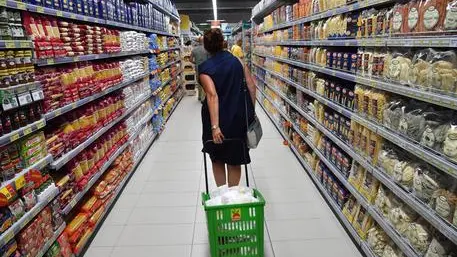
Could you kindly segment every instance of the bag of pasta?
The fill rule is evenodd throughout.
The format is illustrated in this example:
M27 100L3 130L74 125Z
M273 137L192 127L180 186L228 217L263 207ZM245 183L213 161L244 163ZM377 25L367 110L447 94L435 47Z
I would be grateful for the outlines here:
M429 59L430 65L428 69L427 68L426 86L432 90L442 93L450 93L454 94L457 93L457 56L454 51L450 50L451 51L435 52Z

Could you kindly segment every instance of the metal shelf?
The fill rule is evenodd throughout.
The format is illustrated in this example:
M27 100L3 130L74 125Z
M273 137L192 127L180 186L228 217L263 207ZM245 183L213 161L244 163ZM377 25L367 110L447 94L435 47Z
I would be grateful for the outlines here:
M103 223L104 219L105 216L108 215L111 210L113 204L115 204L119 195L122 191L126 184L129 180L130 178L135 172L142 159L145 155L149 149L149 148L153 143L157 136L157 134L155 134L146 145L148 146L144 148L140 155L139 161L137 161L134 165L132 169L119 184L116 189L113 193L111 199L105 206L106 210L98 220L92 233L84 244L85 246L80 248L79 252L75 253L75 256L80 256L82 257L84 255L84 251L87 246L87 242L90 242L91 238L95 236L97 232L100 228Z
M336 70L313 64L306 63L273 56L269 55L254 53L255 54L262 57L269 58L286 63L299 67L337 77L375 88L413 98L452 109L457 110L457 100L453 97L446 95L439 94L401 85L400 84L381 80L363 77L352 73Z
M283 5L288 1L285 0L272 0L270 4L271 5L266 6L262 9L257 12L258 13L252 14L252 15L251 19L258 24L262 22L264 17L268 15L272 12L279 7Z
M355 230L352 225L347 219L342 212L340 207L335 203L334 199L330 196L321 183L316 177L312 169L299 153L292 143L285 135L283 131L279 128L275 122L273 122L276 128L278 130L285 140L288 140L290 148L297 158L308 174L312 179L319 190L326 199L334 213L335 213L346 229L358 245L363 246L364 242L359 236ZM369 257L374 257L373 253L369 247L362 247L362 251ZM272 121L274 120L266 110L265 112ZM265 108L261 102L260 104L265 111Z
M121 116L117 118L112 122L98 131L88 138L82 143L75 148L70 151L71 152L66 153L58 159L51 163L50 168L57 170L64 166L66 163L78 155L82 151L90 145L113 126L118 123L139 107L142 103L146 101L151 97L152 93L149 93L130 108L124 112Z
M171 61L166 64L165 65L160 67L159 70L161 71L176 63L182 61L179 59L177 60Z
M422 255L417 254L411 247L407 241L381 216L375 208L369 208L368 211L371 216L381 227L386 233L397 245L406 256L411 257L418 257Z
M0 137L0 146L3 146L13 142L34 132L39 130L45 126L46 122L44 118L41 119L35 122L24 127L22 127L16 130L6 134Z
M121 83L115 86L113 86L101 92L88 97L82 99L76 102L69 104L65 106L49 112L45 114L45 117L48 121L65 113L80 107L99 98L117 90L127 86L141 79L145 78L149 76L147 73L133 78L129 80L121 82Z
M169 17L176 21L180 21L180 17L175 14L171 12L167 9L166 9L160 5L157 4L158 1L150 0L149 1L149 3L151 3L155 9L159 10L161 12L166 15L171 16Z
M382 136L386 139L392 142L416 156L424 160L452 176L457 178L457 164L452 162L445 157L438 155L431 151L429 151L417 143L405 138L401 135L393 132L376 123L369 121L365 118L360 116L355 113L351 113L349 117L353 119ZM415 89L402 86L396 86L395 84L364 78L348 73L308 64L289 60L282 58L267 56L269 58L275 59L296 66L319 72L355 82L361 84L368 85L372 87L389 91L397 94L408 95L403 93L409 91L407 92L419 91ZM449 96L439 95L429 92L421 92L414 97L414 98L432 103L441 103L440 105L453 109L457 109L457 101ZM446 98L446 101L441 100Z
M150 49L150 53L155 54L161 53L164 52L176 50L180 50L180 48L178 45L177 47L173 47L162 49Z
M423 217L432 225L453 242L457 245L457 230L451 225L438 216L434 211L427 207L410 193L405 191L402 187L398 185L382 171L372 165L370 161L354 151L353 148L341 140L311 116L304 111L282 94L268 84L260 78L267 87L268 87L286 101L304 117L336 144L341 149L347 153L356 161L360 164L376 177L380 182L391 190L395 195L401 199ZM305 137L304 140L314 149L311 142L310 142ZM319 151L315 148L315 152L320 155ZM281 111L282 116L288 116L285 114ZM267 95L267 99L274 104ZM296 129L299 134L300 134L300 130ZM279 109L275 104L274 106ZM303 134L301 134L302 138ZM329 164L325 163L329 166Z
M5 6L14 9L23 10L27 10L31 12L53 16L57 17L86 22L108 26L113 27L129 29L150 33L154 33L167 36L176 36L176 35L163 31L159 31L147 28L110 20L97 18L90 16L83 15L75 13L58 10L51 8L21 2L12 0L0 0L0 6ZM166 10L150 1L154 6L158 10L166 14L175 19L177 19L175 15L171 14Z
M0 40L0 50L5 49L29 49L33 48L33 44L32 41L28 40Z
M47 198L39 202L30 210L26 213L9 228L2 234L0 236L0 247L1 247L8 243L12 239L44 208L59 194L59 190L53 183L49 188L45 190L42 194L47 194Z
M34 90L40 88L41 88L41 86L40 82L36 81L35 82L31 82L23 84L16 85L5 88L0 88L0 91L6 91L13 94L19 94L28 91Z
M338 178L342 184L346 187L357 200L370 214L373 218L386 232L389 236L402 250L408 257L420 257L411 247L408 242L406 242L404 238L400 236L396 230L392 228L386 220L376 212L373 208L357 190L350 184L347 181L341 174L338 169L321 154L313 144L309 144L322 161L327 165ZM295 149L296 156L297 155L301 163L305 162ZM278 109L278 108L268 97L265 98L269 101ZM300 132L295 126L294 128L299 134ZM306 141L307 139L306 137L302 138ZM284 118L288 119L287 114ZM286 115L284 113L280 112L282 115ZM303 137L302 132L300 135ZM290 147L294 150L293 146ZM313 175L311 175L313 178L314 179Z
M15 190L16 188L16 181L21 178L22 178L31 170L40 170L44 168L49 165L52 161L52 156L53 155L49 154L48 155L29 167L28 167L24 169L20 172L16 174L15 173L15 177L7 181L2 182L1 185L0 189L1 189L8 185L12 185Z
M76 194L70 202L62 209L61 213L64 215L68 215L71 211L81 200L85 195L112 164L117 157L126 149L129 144L129 141L127 141L111 156L109 158L103 165L99 171L94 175L92 177L89 181L85 186L83 190Z
M280 24L273 27L269 29L264 30L258 33L266 33L285 28L292 27L292 26L313 21L318 20L353 11L366 8L393 2L396 2L392 0L366 0L364 1L359 1L352 4L342 6L306 17L298 19L293 21Z
M62 57L43 59L36 59L34 63L38 66L42 66L55 65L61 64L78 62L85 61L99 60L102 59L122 57L129 56L145 54L149 53L149 50L144 50L140 51L135 51L123 52L108 54L96 54L84 55L72 57Z
M409 37L405 38L398 36L400 37L385 37L373 38L351 39L346 39L342 38L338 39L318 40L288 40L264 42L258 42L254 44L258 45L273 46L277 45L292 46L342 46L365 47L369 46L378 47L447 47L457 47L457 36L425 37Z

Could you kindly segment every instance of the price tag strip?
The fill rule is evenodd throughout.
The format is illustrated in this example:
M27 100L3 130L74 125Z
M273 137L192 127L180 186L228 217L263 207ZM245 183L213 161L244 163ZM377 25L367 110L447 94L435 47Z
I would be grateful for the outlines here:
M45 124L45 120L41 118L41 120L35 122L19 129L4 135L0 137L0 146L3 146L15 141L25 136L42 128Z

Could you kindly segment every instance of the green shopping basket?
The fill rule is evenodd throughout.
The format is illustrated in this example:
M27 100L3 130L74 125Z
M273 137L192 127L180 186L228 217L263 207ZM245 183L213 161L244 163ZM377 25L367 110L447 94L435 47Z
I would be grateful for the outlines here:
M254 189L254 196L260 201L253 203L213 206L207 206L206 201L210 199L208 183L206 155L204 152L204 162L206 189L206 193L202 193L203 205L206 213L208 233L210 246L210 252L212 257L264 257L264 213L265 199L258 190ZM246 183L249 188L248 170L245 164Z

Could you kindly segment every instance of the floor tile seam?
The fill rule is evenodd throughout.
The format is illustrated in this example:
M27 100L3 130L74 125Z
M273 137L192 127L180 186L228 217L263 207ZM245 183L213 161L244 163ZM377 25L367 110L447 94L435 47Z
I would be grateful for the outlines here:
M116 247L114 248L127 247L153 247L170 246L192 246L192 244L182 243L178 243L176 244L119 244L113 247Z
M271 241L271 236L268 225L265 218L265 205L264 207L264 224L265 228L268 238L269 245L270 245L273 256L274 257L276 256L275 253L272 242ZM252 178L255 188L257 188L257 185L255 177L255 173L253 168L250 164L250 171L252 174ZM265 238L265 235L264 236Z
M318 237L314 238L300 238L286 239L282 239L276 240L270 239L273 244L277 242L281 243L282 242L295 242L310 241L327 240L345 240L345 238L343 237Z
M273 219L269 219L265 218L265 221L267 222L271 222L284 221L282 222L289 221L299 221L316 220L325 220L325 218L323 217L313 217L309 218L289 218Z
M193 222L167 222L149 223L142 223L144 222L139 223L133 222L129 222L129 224L125 224L124 226L130 226L134 227L139 226L145 226L143 225L150 226L162 226L160 225L167 226L172 226L177 225L175 226L184 225L190 225L195 223Z
M199 195L197 192L197 197L195 209L195 216L193 225L192 240L192 245L190 255L191 257L193 254L193 247L195 240L195 235L197 222L198 214L198 208L202 208L203 207L199 205ZM202 179L204 175L203 173L205 172L204 169L204 158L202 158L200 168L199 188L200 191L203 182ZM205 215L206 217L206 212Z

